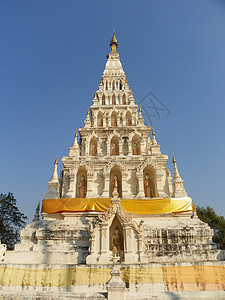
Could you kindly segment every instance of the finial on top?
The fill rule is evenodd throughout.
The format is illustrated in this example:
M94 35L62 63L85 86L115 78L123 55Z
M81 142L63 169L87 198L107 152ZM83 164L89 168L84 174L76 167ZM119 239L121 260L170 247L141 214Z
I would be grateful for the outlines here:
M176 161L174 153L173 154L173 158L172 162L175 163L176 163Z
M116 52L119 42L118 44L118 40L116 38L115 33L115 29L113 29L113 36L110 42L111 52L112 53L116 53L117 51Z
M75 138L79 137L78 136L77 130L76 128Z
M89 108L87 111L87 115L89 115Z
M58 164L58 155L56 155L56 159L54 164Z
M141 113L142 112L141 105L139 108L139 113Z
M152 130L152 135L155 136L155 131L153 127Z

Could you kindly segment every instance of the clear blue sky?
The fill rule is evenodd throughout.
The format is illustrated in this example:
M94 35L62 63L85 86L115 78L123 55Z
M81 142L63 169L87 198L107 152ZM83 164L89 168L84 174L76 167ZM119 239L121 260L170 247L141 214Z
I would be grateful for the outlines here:
M0 168L0 192L4 193L13 192L19 207L31 220L38 202L43 199L51 177L56 153L61 157L67 155L73 141L75 130L84 124L87 108L91 105L94 93L98 86L105 65L114 26L118 40L120 57L130 85L137 103L151 90L171 112L168 117L162 110L159 118L153 118L153 124L162 152L169 155L168 167L173 171L171 160L174 151L187 192L198 206L212 206L218 214L225 215L225 135L225 1L213 0L188 0L107 1L11 0L0 0L0 37L1 41L0 72L1 129Z

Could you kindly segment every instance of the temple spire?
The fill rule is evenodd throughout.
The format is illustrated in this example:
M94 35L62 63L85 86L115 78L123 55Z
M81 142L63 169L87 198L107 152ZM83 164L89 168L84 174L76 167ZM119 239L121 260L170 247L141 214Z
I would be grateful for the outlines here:
M179 173L175 157L173 152L173 161L172 161L174 165L174 175L173 182L174 190L173 197L177 198L182 197L187 197L187 193L186 192L183 183L183 181Z
M73 145L70 148L69 156L72 157L72 156L76 156L76 157L80 155L80 149L78 141L78 134L76 129L76 131Z
M57 154L56 159L54 163L54 169L52 177L50 181L50 182L54 183L52 182L58 182L59 181L58 178L57 170L58 164L58 156Z
M174 152L173 155L173 160L172 161L174 165L174 180L182 180L179 173L175 157Z
M110 42L111 52L112 53L116 53L117 52L118 44L119 44L117 39L116 38L115 34L115 30L114 28L113 36Z
M51 179L48 183L48 190L45 196L45 199L58 199L59 197L59 181L57 172L58 162L58 154L54 163L54 169L53 174Z
M155 131L153 127L152 132L152 144L154 145L158 145L157 140L156 142Z

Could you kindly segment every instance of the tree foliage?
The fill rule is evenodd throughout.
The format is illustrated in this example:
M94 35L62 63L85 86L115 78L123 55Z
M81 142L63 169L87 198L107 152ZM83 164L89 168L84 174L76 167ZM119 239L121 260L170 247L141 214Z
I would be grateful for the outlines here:
M209 225L214 231L214 233L213 242L218 243L222 249L225 249L225 218L222 216L218 216L213 209L214 208L208 207L207 208L201 207L196 207L197 214L200 220L209 224Z
M2 243L6 244L8 249L13 249L15 243L19 241L19 235L20 229L24 227L26 223L25 220L28 218L22 213L21 213L17 207L16 203L16 199L14 197L12 193L8 193L8 195L4 194L0 194L0 239Z

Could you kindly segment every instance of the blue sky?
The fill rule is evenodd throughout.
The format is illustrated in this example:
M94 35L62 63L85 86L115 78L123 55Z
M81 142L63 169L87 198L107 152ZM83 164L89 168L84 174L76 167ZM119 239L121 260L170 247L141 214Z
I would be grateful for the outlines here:
M1 141L0 156L0 192L4 193L13 192L19 207L31 220L38 202L43 199L51 177L56 154L66 156L73 141L76 128L83 126L87 108L91 105L94 93L98 86L106 61L106 55L110 52L109 45L114 27L119 41L119 54L137 104L151 91L165 106L158 117L151 117L162 152L169 155L168 165L172 172L172 153L175 153L180 173L187 191L197 205L213 207L218 215L225 215L225 141L224 137L225 125L225 2L217 0L188 0L107 1L41 0L36 1L24 0L0 0L0 32L1 44L0 67L0 99L1 103L0 134ZM155 114L154 110L148 108L148 114ZM153 99L158 106L158 100ZM170 112L168 116L166 109Z

